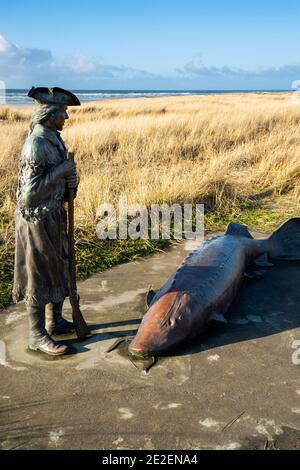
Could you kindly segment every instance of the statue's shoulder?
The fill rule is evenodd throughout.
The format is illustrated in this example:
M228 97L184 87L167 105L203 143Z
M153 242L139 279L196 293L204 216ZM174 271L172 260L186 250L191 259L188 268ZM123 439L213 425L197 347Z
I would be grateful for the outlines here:
M21 155L21 162L26 163L33 163L37 165L44 165L46 162L46 156L49 152L49 146L51 145L47 139L37 133L31 132L33 133L29 134L24 144Z
M32 131L28 136L23 147L21 158L21 162L28 163L32 166L38 165L39 166L46 167L59 164L62 159L62 153L65 153L65 149L59 139L56 132L42 125L36 125Z

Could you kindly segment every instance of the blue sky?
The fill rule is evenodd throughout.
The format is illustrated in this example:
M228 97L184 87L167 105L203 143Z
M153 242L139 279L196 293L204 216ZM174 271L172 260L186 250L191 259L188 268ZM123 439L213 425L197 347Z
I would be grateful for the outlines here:
M246 1L153 0L67 1L57 2L3 0L0 11L0 79L4 80L8 87L25 87L44 84L50 80L52 84L74 88L99 88L206 89L290 88L292 81L300 79L300 2L292 0L285 2L276 0Z

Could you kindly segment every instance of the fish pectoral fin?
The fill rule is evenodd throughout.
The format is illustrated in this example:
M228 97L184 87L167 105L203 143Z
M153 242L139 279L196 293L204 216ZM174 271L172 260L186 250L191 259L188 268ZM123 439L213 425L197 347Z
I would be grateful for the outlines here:
M116 349L120 346L120 344L126 341L127 341L129 340L123 337L119 338L104 352L108 353Z
M214 321L222 323L228 323L228 322L223 314L222 314L218 312L213 312L212 317L211 315L209 322Z
M257 279L264 275L266 271L267 270L254 270L256 271L246 272L244 273L244 277L245 277L252 280Z
M248 238L253 239L252 235L250 233L246 225L244 225L234 222L230 222L228 225L225 235L228 235L240 237L244 237Z
M258 257L254 260L254 263L259 266L266 267L270 267L274 266L273 264L269 262L267 253L264 253Z
M156 293L153 289L150 288L147 293L146 298L147 307L150 307L151 304L154 297L155 297Z
M157 363L157 357L153 356L152 356L146 363L143 368L143 370L144 374L148 374L150 369Z

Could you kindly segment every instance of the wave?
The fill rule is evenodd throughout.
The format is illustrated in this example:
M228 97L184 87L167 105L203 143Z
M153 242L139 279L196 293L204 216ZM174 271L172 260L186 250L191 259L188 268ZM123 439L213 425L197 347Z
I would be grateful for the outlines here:
M190 91L182 90L129 90L72 90L78 97L81 102L88 102L100 100L119 99L127 98L131 99L138 98L147 98L171 96L207 95L212 94L245 93L258 92L262 93L273 92L278 92L291 91L289 90L210 90L192 90ZM23 90L7 89L5 93L0 95L0 104L32 104L33 102L31 98L27 97L27 90Z

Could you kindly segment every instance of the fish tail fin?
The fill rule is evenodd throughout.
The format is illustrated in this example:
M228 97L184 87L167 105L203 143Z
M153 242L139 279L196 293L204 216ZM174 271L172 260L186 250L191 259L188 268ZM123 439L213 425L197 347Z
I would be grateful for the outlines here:
M293 260L300 260L300 217L295 217L290 219L280 226L271 236L267 241L269 246L268 247L268 254L273 258Z

